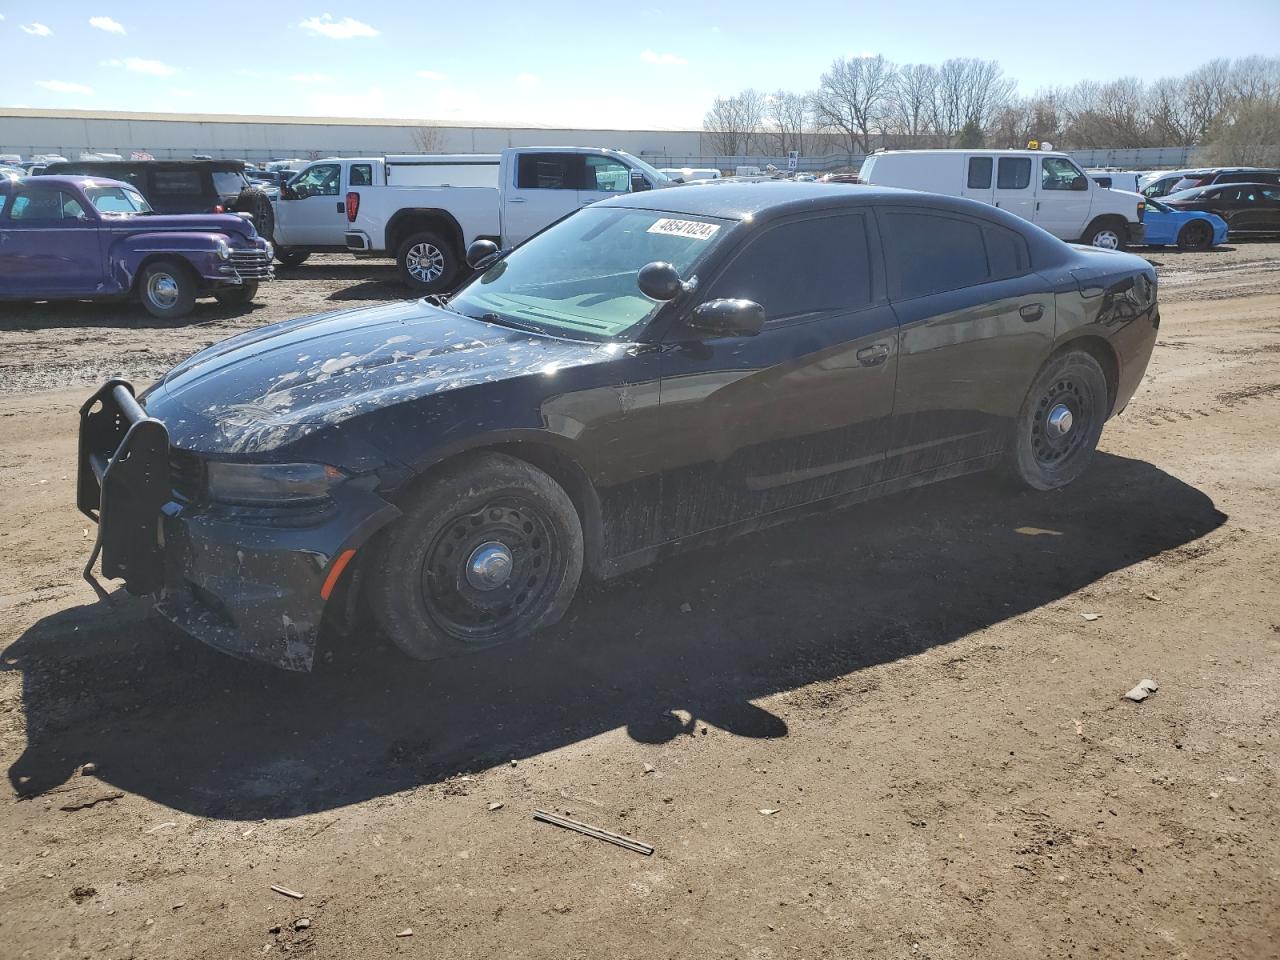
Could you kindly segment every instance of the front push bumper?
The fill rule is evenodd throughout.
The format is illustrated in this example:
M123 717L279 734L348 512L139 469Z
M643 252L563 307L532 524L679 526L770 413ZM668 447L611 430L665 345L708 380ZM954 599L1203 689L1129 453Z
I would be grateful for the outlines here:
M1142 245L1145 240L1145 232L1146 228L1144 222L1127 222L1126 243L1129 245Z
M171 453L165 424L145 414L126 381L109 381L82 406L77 501L81 511L98 523L98 536L84 576L102 594L91 570L100 555L103 576L123 578L129 593L154 597L157 612L188 634L227 654L304 672L313 666L319 629L331 589L354 554L374 532L400 512L358 478L339 485L325 504L304 508L250 509L185 501L173 493L170 475Z

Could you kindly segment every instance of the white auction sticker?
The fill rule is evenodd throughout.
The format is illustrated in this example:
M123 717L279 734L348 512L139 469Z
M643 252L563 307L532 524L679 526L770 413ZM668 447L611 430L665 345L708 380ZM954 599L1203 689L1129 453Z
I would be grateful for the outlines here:
M720 229L720 225L696 221L667 218L658 219L646 232L652 233L684 237L704 241L710 239Z

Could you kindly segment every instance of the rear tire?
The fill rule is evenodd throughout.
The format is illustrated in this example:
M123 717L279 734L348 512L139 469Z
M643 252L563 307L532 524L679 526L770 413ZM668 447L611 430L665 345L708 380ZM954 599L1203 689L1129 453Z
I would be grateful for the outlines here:
M1104 218L1091 224L1082 239L1085 244L1105 249L1124 250L1126 245L1127 224L1122 220L1111 218Z
M259 290L259 282L255 280L246 280L240 286L225 288L214 291L214 297L220 304L227 306L247 304L253 300Z
M1096 359L1084 350L1070 349L1051 358L1039 372L1025 399L1015 425L1015 435L1009 463L1010 471L1019 482L1032 489L1046 491L1062 487L1076 479L1087 467L1091 461L1109 411L1109 390L1104 372Z
M402 281L407 287L421 294L443 293L450 289L460 268L460 261L454 245L432 232L422 232L411 235L400 244L396 253L397 268Z
M419 489L402 518L391 527L371 553L365 576L365 595L375 619L397 647L416 660L437 659L527 637L561 618L572 600L581 575L584 551L581 523L571 498L553 479L526 462L502 454L485 453L446 466Z
M1193 220L1184 225L1179 233L1177 243L1179 249L1185 252L1192 252L1206 250L1212 243L1213 236L1211 226L1203 220Z
M275 259L283 265L290 267L295 267L299 266L309 258L310 252L284 247L285 248L277 247L275 251Z
M138 280L139 295L144 308L153 316L160 319L176 319L187 315L193 310L196 296L196 280L186 263L174 260L164 259L153 261L145 267Z

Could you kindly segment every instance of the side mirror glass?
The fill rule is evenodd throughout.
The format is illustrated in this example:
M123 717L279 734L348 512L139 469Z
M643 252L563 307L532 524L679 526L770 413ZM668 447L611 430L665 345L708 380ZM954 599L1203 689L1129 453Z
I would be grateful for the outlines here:
M651 299L665 302L673 299L685 289L679 273L673 265L668 262L656 261L645 265L637 272L637 284L642 293Z
M760 332L766 320L764 309L758 302L744 299L717 299L702 303L692 313L691 324L695 329L719 335L754 336Z
M297 199L297 194L293 187L286 183L281 185L280 192L280 198L284 200L290 200Z
M650 190L650 184L641 171L637 170L631 170L630 175L630 188L631 192L640 192Z
M467 249L465 257L467 265L474 270L478 270L489 264L500 252L498 246L490 240L475 240Z

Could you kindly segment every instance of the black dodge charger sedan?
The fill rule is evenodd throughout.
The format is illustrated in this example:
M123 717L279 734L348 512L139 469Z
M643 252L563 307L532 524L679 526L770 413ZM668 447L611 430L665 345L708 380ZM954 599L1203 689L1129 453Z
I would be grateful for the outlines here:
M478 241L467 256L478 273L446 306L417 301L296 319L234 337L191 357L136 399L129 383L109 381L82 408L78 506L100 523L93 561L135 593L155 595L158 610L190 634L228 653L305 671L312 665L321 616L362 598L388 636L411 657L435 658L525 636L563 616L582 574L606 577L824 505L840 505L995 466L1039 491L1063 486L1086 470L1106 420L1125 406L1144 374L1159 324L1155 270L1135 255L1070 246L1002 210L967 200L865 186L759 181L624 195L585 208L509 252Z

